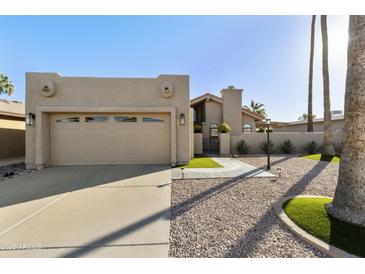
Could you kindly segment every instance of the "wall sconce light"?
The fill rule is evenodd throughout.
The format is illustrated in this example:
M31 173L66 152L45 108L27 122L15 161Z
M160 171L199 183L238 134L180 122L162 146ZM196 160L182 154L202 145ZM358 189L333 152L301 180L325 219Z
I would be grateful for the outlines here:
M180 115L180 125L184 125L185 123L185 116L182 112Z
M35 114L33 113L27 113L25 116L25 121L27 126L33 126L35 121Z

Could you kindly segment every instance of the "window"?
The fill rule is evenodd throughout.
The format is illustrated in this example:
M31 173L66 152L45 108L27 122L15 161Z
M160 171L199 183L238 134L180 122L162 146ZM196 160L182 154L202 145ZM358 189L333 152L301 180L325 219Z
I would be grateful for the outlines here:
M217 124L214 124L210 125L209 129L209 133L210 137L218 137L218 126Z
M58 123L67 123L80 122L80 118L78 117L68 117L66 118L62 118L55 121Z
M142 122L164 122L164 120L158 118L144 117L142 118Z
M247 123L243 124L243 132L252 132L252 125Z
M114 120L117 122L137 122L137 118L136 117L122 116L114 116Z
M104 122L108 121L108 116L89 116L85 117L85 122Z

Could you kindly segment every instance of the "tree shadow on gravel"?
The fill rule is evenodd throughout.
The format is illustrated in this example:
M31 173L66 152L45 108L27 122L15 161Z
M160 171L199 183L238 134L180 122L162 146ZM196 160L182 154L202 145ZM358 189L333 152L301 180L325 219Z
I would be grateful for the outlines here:
M245 173L237 177L231 178L224 181L224 182L210 188L194 196L193 197L171 207L171 219L174 219L179 216L190 210L190 209L214 196L219 194L231 188L240 182L247 177L251 175L255 174L265 168L267 166L262 166L250 171ZM288 160L290 157L285 157L285 158L274 161L271 163L271 167Z
M253 227L246 232L244 236L233 245L225 255L225 257L247 257L254 251L257 246L262 240L267 232L269 232L273 225L280 222L276 216L274 211L271 207L260 219ZM318 163L295 184L288 189L278 200L283 197L294 195L300 195L311 182L315 178L325 169L330 162L319 161Z

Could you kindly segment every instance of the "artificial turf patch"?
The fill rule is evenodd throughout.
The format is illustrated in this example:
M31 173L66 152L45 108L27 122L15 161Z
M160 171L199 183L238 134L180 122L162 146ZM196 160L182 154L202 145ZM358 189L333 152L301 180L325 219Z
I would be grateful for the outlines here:
M319 161L329 161L335 163L339 163L340 161L340 157L336 156L325 156L321 154L313 154L309 155L301 156L304 158Z
M325 209L325 204L329 203L333 200L330 198L314 197L298 197L287 201L283 206L285 212L291 220L308 233L330 244L346 251L350 253L361 257L365 257L365 228L347 223L339 220L328 215Z
M222 166L212 159L207 157L204 157L200 158L195 158L190 161L189 164L182 166L178 166L181 168L220 168L224 167Z

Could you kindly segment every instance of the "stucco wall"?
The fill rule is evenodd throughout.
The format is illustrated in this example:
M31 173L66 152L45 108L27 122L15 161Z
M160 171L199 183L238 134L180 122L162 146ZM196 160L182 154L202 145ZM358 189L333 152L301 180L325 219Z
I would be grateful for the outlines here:
M230 154L230 133L220 133L219 136L219 147L220 147L219 151L220 155L225 156Z
M189 140L190 150L189 159L192 159L194 155L194 127L193 118L194 112L193 108L190 108L190 115L188 121L189 119Z
M176 135L176 144L173 144L176 152L176 162L183 163L189 161L190 155L190 125L189 76L181 75L161 75L156 78L104 78L82 77L63 77L55 73L26 73L26 113L36 113L36 126L27 126L26 131L26 162L29 166L47 161L49 152L49 145L47 139L49 127L46 108L49 112L67 108L77 113L78 108L82 113L84 108L89 108L96 112L111 109L117 110L122 109L137 110L142 108L161 109L174 108L175 121L171 121L172 124L176 124L175 132L171 133ZM41 86L45 80L50 80L54 82L55 88L55 95L51 97L42 96L41 91ZM166 81L171 82L174 87L174 95L170 98L163 98L160 93L161 84ZM180 115L182 112L185 116L185 125L180 125ZM36 132L42 132L41 136L36 136ZM41 115L40 109L45 114Z
M303 149L306 144L311 141L315 141L320 145L322 145L324 136L323 132L303 133L286 132L280 133L275 132L270 134L270 138L274 145L277 146L281 143L289 139L296 147L296 152L300 153L304 151ZM235 146L239 140L245 140L250 149L250 153L262 153L259 147L261 143L265 142L267 137L266 133L245 133L240 136L231 136L231 149L234 150ZM333 140L335 144L341 143L341 132L333 133Z
M11 118L7 119L6 117L0 117L0 159L20 156L24 156L25 152L25 122L20 120L22 118Z
M251 124L252 128L252 132L255 132L256 126L256 124L255 119L243 113L242 114L242 126L246 123ZM243 131L243 128L242 129Z
M211 124L215 124L219 125L222 123L223 119L222 108L222 104L219 103L212 100L208 100L210 101L205 102L205 111L206 119L204 124L203 122L203 138L209 138L209 128Z
M203 154L203 137L202 133L194 133L194 154Z
M275 128L274 131L277 132L307 132L307 124L297 124L295 125L288 125L284 127L280 128ZM343 119L341 120L333 120L332 123L332 131L335 132L341 132L344 125L344 121ZM324 130L324 123L322 122L317 122L315 123L314 124L314 132L323 132Z
M239 136L242 132L242 89L229 88L221 90L221 93L223 101L223 122L227 123L231 128L231 136Z

